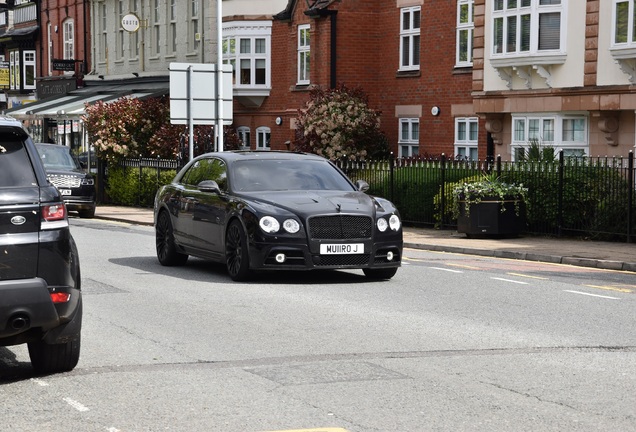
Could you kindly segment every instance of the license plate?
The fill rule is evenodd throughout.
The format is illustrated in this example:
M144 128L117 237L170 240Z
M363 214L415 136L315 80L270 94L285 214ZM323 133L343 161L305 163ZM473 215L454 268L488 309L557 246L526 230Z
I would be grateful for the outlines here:
M364 244L360 243L354 244L320 244L320 254L324 255L341 254L364 254Z
M73 194L72 193L72 191L68 189L61 189L60 191L61 195L65 196Z

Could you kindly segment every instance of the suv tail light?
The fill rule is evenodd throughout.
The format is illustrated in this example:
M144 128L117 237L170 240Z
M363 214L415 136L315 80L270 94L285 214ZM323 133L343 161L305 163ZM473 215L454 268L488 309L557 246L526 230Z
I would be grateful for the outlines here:
M64 220L66 217L66 208L64 204L57 204L53 205L46 205L42 207L42 216L45 221L53 221Z
M54 304L59 303L67 303L70 299L71 295L70 293L60 292L51 292L50 295L51 299Z

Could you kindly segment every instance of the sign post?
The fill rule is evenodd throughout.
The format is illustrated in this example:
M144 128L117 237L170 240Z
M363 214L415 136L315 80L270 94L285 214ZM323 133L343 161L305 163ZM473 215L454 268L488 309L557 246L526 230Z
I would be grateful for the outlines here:
M231 125L233 120L232 95L232 65L224 64L219 68L214 64L170 63L170 119L172 124L187 124L189 128L190 146L189 144L190 161L193 157L193 126L198 124L203 125L217 125L216 129L222 133L223 125ZM223 151L221 140L218 151Z

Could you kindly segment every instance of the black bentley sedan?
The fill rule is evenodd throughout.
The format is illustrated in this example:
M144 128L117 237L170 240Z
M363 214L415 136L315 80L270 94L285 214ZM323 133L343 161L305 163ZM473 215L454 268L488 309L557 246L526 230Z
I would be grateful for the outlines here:
M239 151L204 154L192 160L179 172L171 183L160 188L155 198L154 211L157 258L164 266L185 265L189 255L224 263L231 278L236 281L247 280L257 270L361 269L367 277L375 279L391 279L401 264L403 242L401 221L397 208L388 200L367 195L368 184L362 180L352 183L340 169L323 157L303 153L268 151Z

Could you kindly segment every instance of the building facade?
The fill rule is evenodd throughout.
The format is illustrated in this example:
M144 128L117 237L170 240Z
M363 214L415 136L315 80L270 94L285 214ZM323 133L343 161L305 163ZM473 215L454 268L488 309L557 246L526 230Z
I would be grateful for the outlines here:
M636 60L636 35L634 31L635 0L474 0L475 24L473 85L475 110L484 121L484 126L493 138L495 151L510 160L520 159L532 143L552 147L568 156L625 156L635 148L636 93L634 89Z

